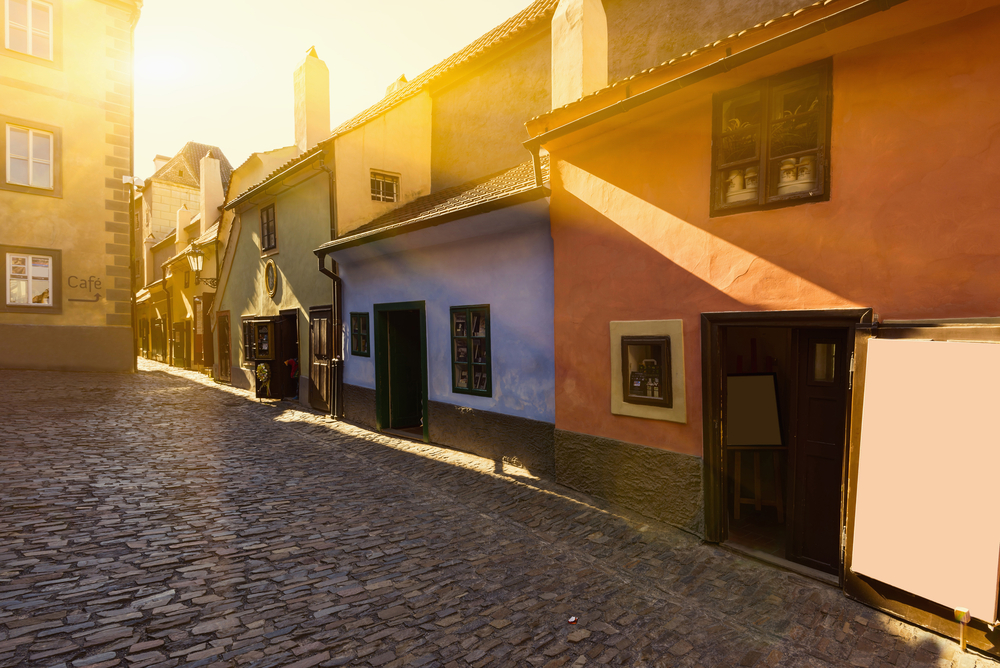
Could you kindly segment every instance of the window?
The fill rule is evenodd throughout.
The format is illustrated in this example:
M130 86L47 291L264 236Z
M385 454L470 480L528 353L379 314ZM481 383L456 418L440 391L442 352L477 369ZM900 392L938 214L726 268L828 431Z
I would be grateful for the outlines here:
M275 206L272 204L261 209L261 251L267 251L272 250L276 248Z
M621 340L622 370L622 399L628 403L672 407L670 336L623 336Z
M352 356L357 356L370 357L369 312L359 313L351 312L350 317L351 351Z
M711 210L713 216L829 199L830 78L830 61L823 61L716 96L714 102L713 125L713 182Z
M52 256L12 253L6 253L6 269L8 281L6 304L10 306L50 307L53 303L53 260Z
M53 155L54 143L52 133L8 124L6 128L6 180L9 184L48 189L53 189Z
M491 373L491 351L489 329L489 305L452 307L450 311L451 315L451 328L453 375L453 392L492 396Z
M184 288L186 289L190 287L190 271L185 271L184 274Z
M371 197L373 201L394 202L398 202L399 186L399 177L372 171L370 180L371 186Z
M243 336L244 362L244 367L253 367L255 358L255 342L254 325L251 319L243 319L241 323Z
M52 20L53 12L50 4L36 0L7 0L5 45L8 49L52 61Z

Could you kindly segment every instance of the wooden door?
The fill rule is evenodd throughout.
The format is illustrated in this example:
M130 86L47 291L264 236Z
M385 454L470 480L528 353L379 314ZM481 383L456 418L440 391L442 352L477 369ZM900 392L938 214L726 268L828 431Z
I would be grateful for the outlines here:
M421 356L420 313L415 310L388 312L389 423L391 429L400 429L420 426L423 411L421 385L422 381Z
M847 331L839 329L800 329L798 339L798 360L794 438L794 499L791 543L788 547L789 559L829 573L838 574L840 565L841 510L843 469L846 440L845 432L848 360Z
M310 310L309 337L310 342L309 355L309 402L312 407L325 412L330 412L330 364L333 353L332 346L332 308Z
M298 329L298 319L297 312L289 313L283 312L278 320L276 329L278 333L278 357L276 367L283 378L282 397L298 397L298 375L297 371L299 360ZM294 374L292 362L294 360Z
M231 360L230 351L231 341L230 318L228 313L218 315L217 323L218 339L219 363L219 381L231 382Z

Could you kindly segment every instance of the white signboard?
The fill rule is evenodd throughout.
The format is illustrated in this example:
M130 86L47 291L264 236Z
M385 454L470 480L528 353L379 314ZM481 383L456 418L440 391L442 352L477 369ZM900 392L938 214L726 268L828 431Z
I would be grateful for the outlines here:
M996 516L1000 492L1000 344L873 339L869 342L860 443L852 570L950 608L967 607L973 616L990 623L996 620L1000 555L1000 520Z

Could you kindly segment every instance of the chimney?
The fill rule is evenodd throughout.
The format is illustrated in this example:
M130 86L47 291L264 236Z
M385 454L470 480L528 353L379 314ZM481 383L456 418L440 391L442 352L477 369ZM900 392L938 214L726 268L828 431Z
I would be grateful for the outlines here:
M154 171L157 171L165 165L171 158L159 154L153 158L154 166Z
M150 234L144 239L143 246L144 286L148 285L156 280L159 273L159 267L154 266L154 256L151 248L157 243L152 234Z
M301 151L305 152L330 135L329 71L325 63L318 58L315 47L311 47L305 59L299 64L294 73L295 125L296 143Z
M386 97L395 92L403 88L408 82L404 74L387 87L386 92Z
M176 218L175 239L175 246L182 249L188 242L185 236L184 228L190 224L193 215L192 211L188 209L186 204L182 204L182 207L177 210Z
M552 109L558 108L606 86L608 82L608 51L607 22L602 0L560 0L551 22L552 58Z
M224 204L225 194L223 188L221 172L221 162L213 154L211 149L200 161L200 216L201 220L198 235L204 234L215 221L219 214L218 208Z

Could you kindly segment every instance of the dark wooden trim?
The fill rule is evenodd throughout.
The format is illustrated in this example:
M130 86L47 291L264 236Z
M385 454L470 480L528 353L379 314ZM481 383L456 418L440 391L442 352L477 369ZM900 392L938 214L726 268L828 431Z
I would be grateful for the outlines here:
M449 369L449 373L453 393L492 397L492 382L493 378L492 369L491 322L490 306L485 304L466 306L454 306L449 308L449 344L451 348L451 365ZM486 311L486 333L485 337L486 355L486 368L487 380L486 389L482 390L474 389L474 366L478 363L473 362L474 337L472 331L472 310ZM468 372L468 388L459 388L455 381L454 372L455 366L462 364L456 360L454 341L459 338L465 338L468 342L466 367ZM453 315L457 312L465 312L468 336L462 337L455 336L454 330Z
M351 348L350 352L352 357L371 357L372 344L371 346L372 332L370 314L367 312L350 312L348 322L349 330L351 337ZM367 352L361 352L356 349L356 344L353 329L353 320L355 316L363 317L362 320L367 326L367 333L361 338L366 339L367 346L366 347ZM358 335L361 336L361 331Z

